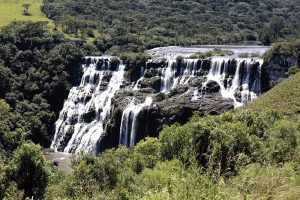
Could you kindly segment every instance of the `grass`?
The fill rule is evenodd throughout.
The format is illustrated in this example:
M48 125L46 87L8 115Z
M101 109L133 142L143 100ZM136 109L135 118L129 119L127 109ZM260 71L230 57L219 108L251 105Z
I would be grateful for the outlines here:
M198 52L190 56L191 59L195 59L198 58L202 59L207 58L213 56L219 56L232 55L235 53L232 51L228 50L224 50L217 48L213 50L208 52Z
M223 187L226 188L222 192L230 199L255 199L259 200L272 199L276 200L283 199L287 199L294 200L299 199L300 191L300 180L299 171L295 170L296 165L293 163L287 163L281 167L268 165L266 166L262 166L258 164L253 164L248 166L244 169L240 171L238 176L229 179Z
M55 27L54 26L51 20L46 17L42 12L40 8L42 4L42 0L0 0L0 27L6 26L7 25L12 21L21 21L25 20L36 21L48 21L50 26L51 27ZM22 5L25 4L31 4L31 5L28 10L28 11L30 15L23 15L23 9Z
M246 107L247 109L251 109L259 112L267 110L275 110L282 113L287 114L300 114L300 83L299 85L300 79L300 73L298 73L288 78L283 80L269 91L259 97L256 101L249 103Z

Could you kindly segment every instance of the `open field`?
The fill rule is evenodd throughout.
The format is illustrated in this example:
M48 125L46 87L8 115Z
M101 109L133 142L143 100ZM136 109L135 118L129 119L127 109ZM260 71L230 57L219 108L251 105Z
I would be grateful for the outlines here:
M42 4L42 0L0 0L0 27L2 27L8 24L9 22L14 21L26 20L37 21L46 21L50 22L49 26L53 26L53 25L50 19L49 19L44 15L40 9L40 7ZM30 6L28 10L29 15L24 15L23 13L23 9L22 5L25 4L30 4Z

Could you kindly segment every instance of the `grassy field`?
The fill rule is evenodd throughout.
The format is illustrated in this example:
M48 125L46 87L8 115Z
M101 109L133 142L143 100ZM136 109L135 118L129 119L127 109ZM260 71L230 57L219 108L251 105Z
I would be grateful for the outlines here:
M42 4L42 0L0 0L0 27L2 27L8 24L9 22L14 21L26 20L37 21L46 21L50 22L49 24L52 28L53 24L50 19L49 19L44 15L40 9L40 7ZM27 15L23 15L23 9L22 5L24 4L31 4L28 10L28 11L30 15L26 16Z

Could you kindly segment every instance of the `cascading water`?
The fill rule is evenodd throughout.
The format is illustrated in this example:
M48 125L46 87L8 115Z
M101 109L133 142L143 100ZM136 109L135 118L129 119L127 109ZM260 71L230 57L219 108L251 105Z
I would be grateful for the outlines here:
M177 59L169 59L168 61L168 65L164 70L163 68L162 73L161 92L167 92L171 89L175 88L178 84L187 84L191 77L197 76L199 68L198 63L199 60L201 63L201 60L195 59L188 59L182 60L179 62L175 60Z
M168 60L168 65L162 72L162 76L161 81L162 79L161 86L161 91L164 92L168 91L169 89L173 88L173 85L175 81L175 77L176 69L175 71L176 65L176 60L170 60L172 59Z
M144 77L144 76L147 71L148 70L143 67L141 67L140 76L140 77L136 82L133 88L133 90L138 90L139 88L139 84ZM147 67L147 62L146 65Z
M72 136L64 150L66 152L72 152L76 153L83 152L97 152L97 144L104 131L104 121L108 119L111 111L111 102L114 95L119 90L123 80L124 69L124 65L120 64L117 70L112 72L109 70L99 71L104 68L110 68L109 58L100 58L91 58L93 62L89 65L83 65L84 72L80 86L72 88L68 98L64 105L64 107L60 114L59 118L55 125L55 135L51 147L54 148L60 148L61 144L70 128L73 127ZM110 76L109 73L112 73L106 89L102 90L104 84L103 80L104 76ZM99 70L99 63L102 63L102 65Z
M261 71L262 59L254 59L215 57L208 59L168 59L166 67L153 62L146 66L140 68L140 76L138 80L132 83L126 79L127 72L124 71L124 65L112 66L111 61L111 57L88 57L85 59L90 61L83 65L83 74L80 85L72 88L58 119L55 125L55 135L51 147L68 152L76 153L83 152L98 152L100 142L106 130L106 123L112 116L112 98L119 92L129 95L125 97L130 100L125 109L122 104L123 111L120 125L118 125L119 134L116 143L130 147L139 141L138 132L146 127L139 121L141 112L146 107L150 108L156 104L155 95L160 92L164 93L168 96L172 95L171 90L183 85L188 90L175 98L187 97L201 105L201 100L205 98L210 94L207 90L212 82L220 87L220 94L225 98L229 98L233 100L236 106L240 106L257 97L261 92ZM155 87L155 92L147 92L152 88L143 88L150 82L149 74L154 74L152 78L158 81L159 86ZM140 90L140 84L144 86ZM152 72L156 70L156 75Z
M245 104L250 100L254 100L261 91L260 78L261 80L261 66L263 61L260 59L255 60L251 59L236 59L234 60L226 58L212 58L210 70L207 76L207 81L203 84L202 88L205 96L205 88L208 82L213 81L217 82L221 89L221 93L224 98L230 98L234 100L236 108ZM197 95L197 93L194 94Z
M135 105L134 102L135 102L135 98L132 99L132 100L124 111L123 111L121 123L120 132L119 144L129 147L133 146L137 142L136 139L138 123L138 116L140 112L144 107L152 105L152 101L153 101L151 97L147 97L144 103L139 104Z

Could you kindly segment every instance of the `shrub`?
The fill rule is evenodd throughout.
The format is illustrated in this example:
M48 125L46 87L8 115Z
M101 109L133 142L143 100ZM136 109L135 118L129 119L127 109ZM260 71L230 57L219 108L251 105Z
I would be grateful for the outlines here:
M300 71L300 68L296 66L293 66L289 68L288 71L288 75L291 75L289 76L294 75Z

